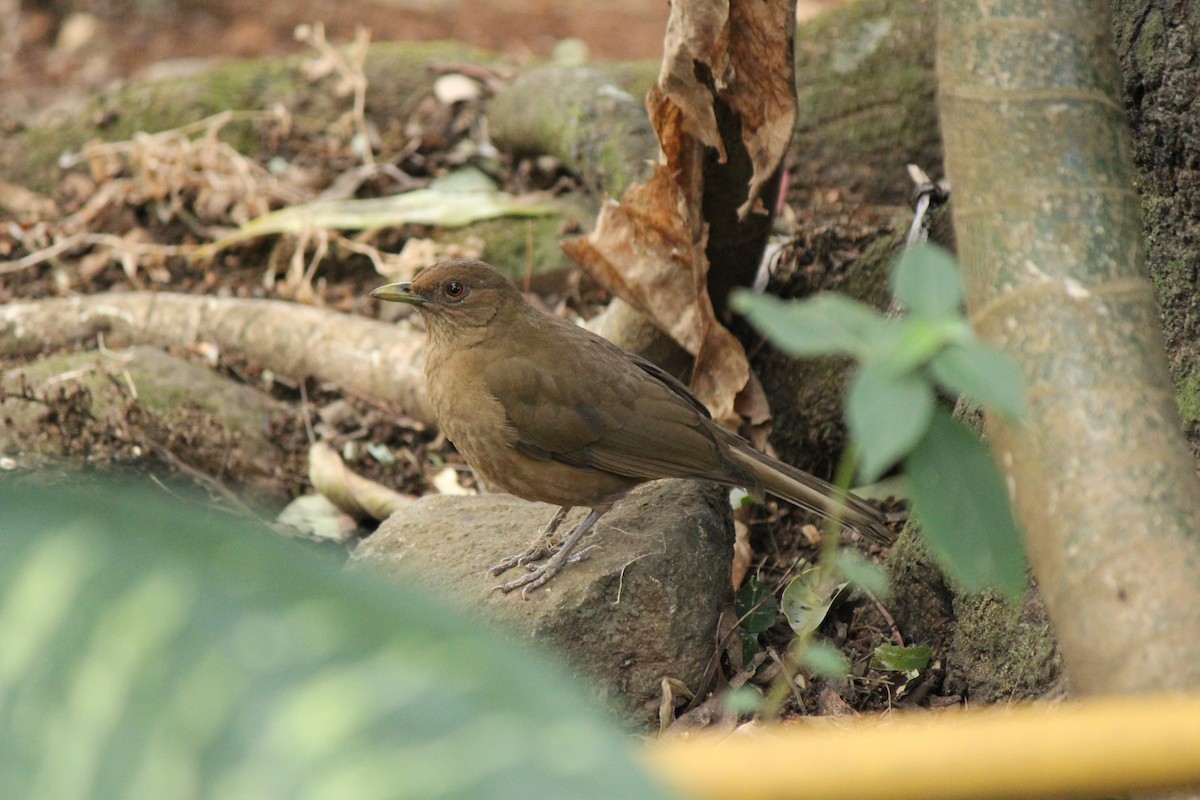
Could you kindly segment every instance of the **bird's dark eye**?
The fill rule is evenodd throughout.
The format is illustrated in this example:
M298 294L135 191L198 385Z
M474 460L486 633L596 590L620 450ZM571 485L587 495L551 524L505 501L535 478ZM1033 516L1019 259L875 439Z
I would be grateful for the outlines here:
M457 280L450 280L445 286L445 292L447 296L453 299L461 298L466 292L466 286L461 282Z

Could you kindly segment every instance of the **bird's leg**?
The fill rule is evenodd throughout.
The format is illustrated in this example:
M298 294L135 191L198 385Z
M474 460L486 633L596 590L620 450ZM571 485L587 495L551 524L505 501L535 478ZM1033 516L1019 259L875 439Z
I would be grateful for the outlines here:
M510 556L488 569L488 574L495 576L499 575L510 569L543 559L553 554L557 548L554 536L557 530L570 511L572 507L564 506L559 508L543 530L539 533L537 537L524 551Z
M500 585L494 588L506 593L523 586L522 597L527 598L528 593L542 586L560 572L568 564L579 559L572 557L572 551L585 534L590 530L607 509L595 509L570 532L559 549L549 559L521 577ZM578 555L583 555L591 548L587 548Z

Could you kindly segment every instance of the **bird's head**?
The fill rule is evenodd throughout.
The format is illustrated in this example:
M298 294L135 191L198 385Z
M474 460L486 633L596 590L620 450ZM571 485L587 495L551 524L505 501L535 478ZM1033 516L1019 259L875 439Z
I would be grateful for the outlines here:
M471 259L457 259L440 262L420 272L413 281L388 284L372 291L371 296L381 300L407 303L418 309L433 336L453 336L484 328L506 307L519 307L525 302L516 286L505 276L484 262Z

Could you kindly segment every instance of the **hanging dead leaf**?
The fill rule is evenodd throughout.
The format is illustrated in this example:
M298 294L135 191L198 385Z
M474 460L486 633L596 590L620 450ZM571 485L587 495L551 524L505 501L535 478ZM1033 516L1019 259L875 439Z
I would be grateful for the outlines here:
M683 112L682 119L687 133L704 144L717 150L721 161L726 161L727 154L714 111L712 87L696 75L698 65L705 67L710 77L722 83L728 65L726 54L730 9L729 0L703 0L698 2L685 2L673 4L664 40L664 54L657 84L659 90Z
M729 2L725 0L688 0L674 3L664 43L664 55L658 85L665 96L683 111L683 129L702 143L717 150L722 163L734 147L747 153L752 168L746 200L738 210L742 219L758 204L762 187L779 166L790 145L796 117L793 41L795 2ZM717 100L736 118L740 141L725 141L718 118Z
M637 308L697 359L692 388L718 421L735 425L734 399L750 375L742 345L716 319L707 289L706 227L700 207L702 145L682 131L683 112L654 87L646 103L666 157L666 165L657 165L647 183L631 185L619 202L607 202L591 235L564 243L564 249L602 285Z
M645 184L633 184L618 201L606 203L591 235L565 243L568 254L590 272L599 283L640 311L696 358L691 388L719 422L736 427L741 409L762 421L766 410L757 382L751 382L748 362L740 342L718 321L709 292L709 237L714 225L722 240L711 243L723 250L722 271L731 263L756 265L762 249L763 217L769 217L775 204L763 205L758 194L776 173L789 145L796 114L791 31L794 2L717 2L713 0L677 0L672 6L659 82L647 96L647 108L665 159ZM756 217L744 251L738 225L753 213ZM730 167L713 171L710 151ZM726 287L740 282L721 274L719 284ZM737 398L750 385L750 397Z

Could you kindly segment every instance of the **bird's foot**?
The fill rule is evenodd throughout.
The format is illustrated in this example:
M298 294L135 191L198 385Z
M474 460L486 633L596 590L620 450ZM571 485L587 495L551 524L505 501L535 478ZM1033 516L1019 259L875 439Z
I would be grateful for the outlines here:
M550 557L560 550L561 544L555 537L541 538L522 551L506 558L486 570L489 575L498 576L509 570L519 566L528 566L531 570L536 568L534 563Z
M519 566L526 566L550 557L560 550L562 544L555 534L562 522L570 511L570 507L560 507L539 535L528 548L521 552L508 557L488 569L487 574L497 576L509 570ZM536 569L531 565L530 569Z
M587 560L593 551L600 548L601 544L591 544L572 554L566 560L566 564L575 564Z
M527 574L492 589L507 593L522 587L522 597L527 600L529 592L544 585L568 565L585 559L597 545L592 545L575 552L576 547L582 538L608 509L607 505L595 508L570 532L560 546L555 548L552 555L540 565L532 566ZM548 536L555 531L569 509L564 507L557 513L543 533L543 540L535 543L531 550L546 542ZM527 557L528 551L515 557L516 564L528 564L531 559ZM514 559L510 558L496 566L504 566Z
M530 569L526 574L505 583L493 587L493 591L507 593L522 587L522 599L528 599L528 593L544 585L569 565L586 560L599 545L593 544L574 553L559 549L551 557L541 564L521 563Z

